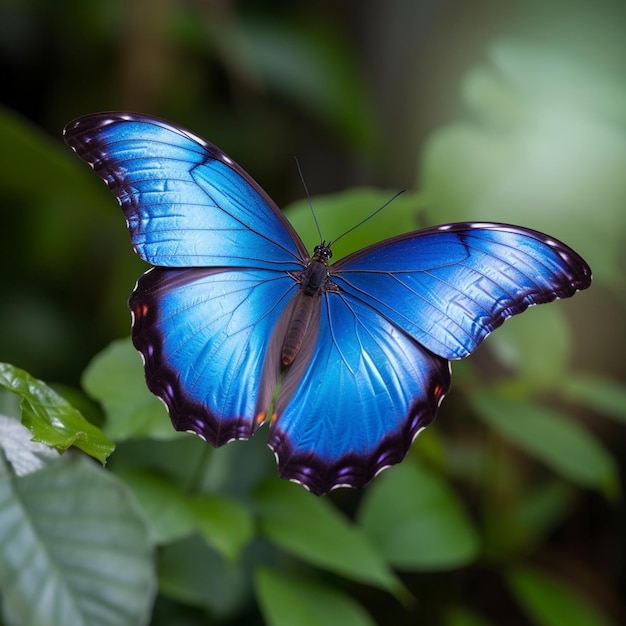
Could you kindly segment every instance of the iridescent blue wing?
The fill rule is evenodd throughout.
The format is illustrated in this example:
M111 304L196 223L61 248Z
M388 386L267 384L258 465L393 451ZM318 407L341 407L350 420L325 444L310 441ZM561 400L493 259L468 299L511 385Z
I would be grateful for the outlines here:
M269 444L276 456L281 477L299 482L318 495L340 486L364 486L381 470L402 460L416 435L434 419L438 406L449 389L450 377L449 361L433 354L369 306L352 297L337 293L325 293L318 302L319 332L314 350L305 345L283 381L270 428ZM314 331L307 341L315 339Z
M69 123L64 132L65 141L105 181L120 203L125 215L132 242L138 255L151 264L164 267L224 266L266 268L286 271L300 269L308 255L299 237L274 203L252 178L217 147L177 126L150 116L117 112L88 115Z
M473 351L488 334L510 316L521 312L529 306L569 296L590 285L591 273L586 263L566 245L534 231L502 224L453 224L402 235L364 249L334 264L314 320L319 320L319 336L312 332L306 336L302 351L283 381L270 428L270 445L278 458L280 475L301 483L317 494L342 485L362 486L384 468L402 460L416 434L433 420L437 408L449 387L449 359L463 358Z
M583 259L563 243L535 231L510 225L487 223L457 223L422 230L399 236L363 249L339 261L330 268L332 280L343 292L368 305L431 351L447 359L463 358L475 350L485 337L509 317L523 311L529 306L571 296L577 291L588 287L591 281L591 271Z
M166 404L176 430L194 432L217 447L232 440L249 438L263 421L278 382L278 369L264 376L263 369L272 333L283 310L297 288L297 284L290 276L263 269L192 268L188 269L152 268L140 278L129 302L133 318L133 342L143 356L148 388Z

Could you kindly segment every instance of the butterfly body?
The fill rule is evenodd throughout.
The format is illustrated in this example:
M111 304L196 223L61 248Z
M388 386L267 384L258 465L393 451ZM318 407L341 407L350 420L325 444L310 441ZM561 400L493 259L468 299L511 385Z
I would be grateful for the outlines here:
M249 437L270 415L269 445L277 457L280 476L299 482L318 495L339 486L363 486L381 470L403 459L417 433L431 422L450 385L450 360L467 357L494 328L529 306L569 296L591 284L590 268L575 252L557 240L527 228L495 223L459 223L427 228L371 245L330 265L331 247L322 242L309 256L299 236L258 184L218 148L180 127L149 116L124 113L103 113L80 118L66 126L65 141L103 178L122 206L135 252L154 267L140 278L130 298L133 343L143 356L148 387L165 402L175 428L196 433L215 446Z
M315 308L320 305L319 299L323 290L333 291L334 286L328 279L328 259L333 255L329 247L324 244L316 246L313 257L298 277L301 292L297 296L297 303L294 307L285 336L282 352L282 365L287 366L292 363L301 347L314 314Z

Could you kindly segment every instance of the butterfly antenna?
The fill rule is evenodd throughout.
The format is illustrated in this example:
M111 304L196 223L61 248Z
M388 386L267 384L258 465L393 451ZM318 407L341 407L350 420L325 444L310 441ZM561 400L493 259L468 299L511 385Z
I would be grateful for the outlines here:
M371 214L365 218L360 222L350 228L331 242L334 244L339 240L374 217L380 212L384 209L407 190L401 190L398 192L380 207ZM328 245L332 245L330 241Z
M309 191L305 181L299 161L297 157L294 157L300 179L304 189L308 202L318 233L320 241L322 243L322 236L321 231L312 203Z

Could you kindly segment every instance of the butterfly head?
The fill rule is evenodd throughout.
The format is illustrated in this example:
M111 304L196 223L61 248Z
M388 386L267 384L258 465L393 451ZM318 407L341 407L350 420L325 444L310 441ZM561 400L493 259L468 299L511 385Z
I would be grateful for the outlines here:
M324 240L322 243L314 248L313 260L318 261L324 264L324 265L328 265L329 260L332 258L332 251L330 245L330 241L328 245Z

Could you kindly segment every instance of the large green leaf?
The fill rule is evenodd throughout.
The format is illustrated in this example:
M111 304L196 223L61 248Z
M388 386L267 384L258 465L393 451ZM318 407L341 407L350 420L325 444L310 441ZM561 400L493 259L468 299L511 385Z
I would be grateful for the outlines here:
M479 547L479 540L462 506L449 486L438 476L409 459L401 464L385 472L369 487L359 512L359 523L372 542L393 566L403 569L445 569L464 565L476 558Z
M168 478L142 469L123 469L117 473L121 479L133 492L143 510L146 521L152 539L157 545L166 544L191 534L196 528L196 521L187 496L178 485Z
M278 546L307 562L357 581L377 586L387 590L402 598L406 598L406 590L379 553L359 527L353 525L331 505L329 500L312 495L301 487L285 481L273 480L264 482L255 494L259 512L259 527L262 533Z
M569 587L555 578L537 570L525 567L517 567L510 570L507 577L510 588L529 617L536 626L609 626L610 623L600 613L579 591Z
M251 593L250 568L249 563L237 564L228 563L217 551L212 548L198 535L193 535L166 546L159 550L158 567L159 591L164 595L181 603L204 608L219 617L229 615L245 606Z
M186 493L172 479L144 470L138 469L121 471L121 476L124 481L134 492L145 513L156 543L165 544L189 535L193 532L199 532L209 544L219 551L227 561L233 562L237 559L246 543L252 538L253 532L252 518L249 512L238 502L216 494L207 494L196 496Z
M194 512L197 526L201 534L208 543L213 546L230 562L236 561L246 543L252 539L254 529L250 513L238 502L216 494L205 494L194 498L191 503L191 507Z
M14 473L18 476L23 476L43 468L50 462L58 458L59 454L54 448L31 440L29 431L17 418L0 415L0 448Z
M114 445L101 430L89 422L64 399L44 383L34 378L25 371L5 363L0 363L0 386L16 394L21 398L22 422L31 432L34 440L63 451L71 446L75 446L104 463L113 450Z
M256 593L267 626L325 626L332 624L344 626L374 626L374 622L364 609L348 596L326 586L280 574L264 567L256 573Z
M556 472L582 486L602 489L609 495L615 495L619 487L616 464L610 454L597 439L571 419L554 410L516 398L506 396L496 393L479 393L471 396L471 402L478 415L488 424L510 440L554 469Z
M177 436L163 405L147 388L140 355L133 346L129 338L114 341L106 348L93 358L83 375L82 383L86 391L94 398L101 402L105 410L107 418L105 430L110 437L116 441L145 436L168 438Z
M62 457L43 469L21 477L13 475L0 454L0 588L2 592L4 617L7 625L32 626L66 624L76 626L133 626L147 622L155 592L152 551L143 521L125 487L109 473L96 467L84 457Z

